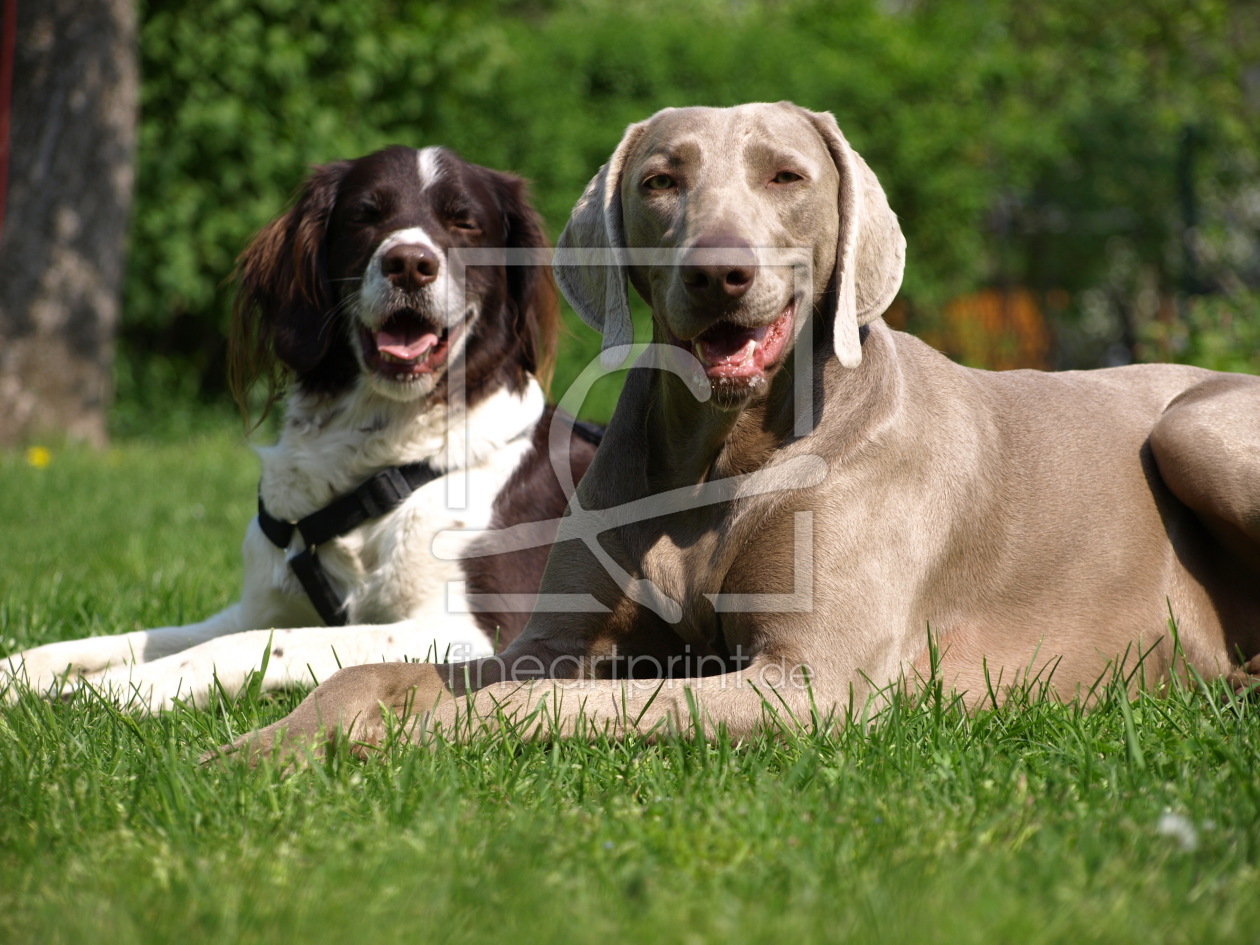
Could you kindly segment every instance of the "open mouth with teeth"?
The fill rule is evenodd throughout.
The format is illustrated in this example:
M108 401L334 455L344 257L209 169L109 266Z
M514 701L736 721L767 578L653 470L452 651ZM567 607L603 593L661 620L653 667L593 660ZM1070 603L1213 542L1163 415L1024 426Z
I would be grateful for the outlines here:
M432 373L446 362L450 349L462 329L462 324L451 327L437 326L414 310L407 309L392 313L375 331L360 327L360 335L365 363L370 370L395 381L404 382Z
M796 303L794 299L776 320L770 324L757 327L740 326L728 321L719 321L690 341L680 343L694 354L703 366L707 377L713 380L754 383L781 359L793 334Z

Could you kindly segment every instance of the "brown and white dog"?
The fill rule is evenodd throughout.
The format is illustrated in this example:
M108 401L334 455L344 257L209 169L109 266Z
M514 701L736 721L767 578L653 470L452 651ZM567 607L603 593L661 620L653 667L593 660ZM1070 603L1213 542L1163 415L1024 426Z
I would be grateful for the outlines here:
M548 439L553 417L540 384L553 362L558 306L542 228L518 178L464 162L447 149L398 147L316 168L292 208L261 231L241 257L232 344L233 387L241 398L261 375L269 380L272 400L283 373L294 379L278 444L261 450L260 517L249 524L243 545L244 579L241 601L201 623L48 644L8 658L8 673L44 693L87 681L127 702L160 711L179 699L201 706L213 696L215 682L230 695L266 660L264 689L319 682L344 665L411 658L460 659L488 655L520 633L539 583L554 526L534 547L512 554L440 561L430 552L434 534L449 528L485 529L559 517L568 499L553 470ZM291 564L306 548L301 521L390 468L419 463L418 486L392 510L356 509L360 521L345 533L317 544L318 572L342 626L327 626ZM565 434L573 478L584 473L595 447ZM480 265L458 265L459 251L480 251Z
M581 315L603 330L614 362L631 338L627 281L651 305L655 344L630 372L608 432L560 530L545 572L539 599L590 604L538 612L506 652L461 665L363 665L336 673L288 717L235 743L254 757L281 744L311 747L339 727L361 746L379 743L387 729L386 712L450 728L468 710L489 726L545 708L540 718L571 734L721 727L737 738L768 724L834 718L931 674L975 705L1003 699L1012 687L1088 702L1099 683L1156 684L1190 663L1205 676L1247 686L1260 664L1260 379L1165 364L1059 374L979 371L961 367L879 319L900 287L906 245L880 184L828 115L781 102L726 109L668 109L632 127L578 202L557 252L559 284Z

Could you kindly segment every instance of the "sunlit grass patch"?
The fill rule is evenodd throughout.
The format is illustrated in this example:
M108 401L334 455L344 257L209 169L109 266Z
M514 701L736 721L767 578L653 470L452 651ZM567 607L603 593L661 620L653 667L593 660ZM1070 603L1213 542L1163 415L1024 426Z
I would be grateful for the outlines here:
M523 727L459 744L439 737L422 750L396 741L360 762L342 745L325 760L285 777L272 766L199 765L203 752L287 713L301 693L223 700L212 709L138 719L91 695L62 703L27 697L0 712L0 941L219 942L609 941L1194 942L1254 941L1253 901L1260 877L1260 704L1194 684L1128 700L1121 685L1101 687L1093 709L1033 700L966 713L949 693L928 684L917 699L897 698L856 725L777 730L750 740L559 740ZM0 460L0 527L0 654L30 643L197 618L233 600L239 585L238 543L253 506L256 462L234 432L184 445L123 444L111 455L66 450L40 470L20 456Z

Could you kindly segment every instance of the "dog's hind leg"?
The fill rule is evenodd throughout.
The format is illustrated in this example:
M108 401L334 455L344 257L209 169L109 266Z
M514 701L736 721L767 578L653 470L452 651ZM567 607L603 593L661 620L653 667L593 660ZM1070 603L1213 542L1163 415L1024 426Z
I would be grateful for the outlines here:
M1228 556L1201 566L1202 577L1219 585L1215 608L1224 632L1224 655L1234 665L1227 678L1235 690L1244 691L1260 684L1260 552L1260 378L1237 375L1215 375L1183 392L1171 402L1151 432L1150 446L1161 477L1174 496L1191 509ZM1186 631L1192 628L1183 627L1182 644L1187 644Z
M1150 446L1162 479L1175 496L1192 509L1219 541L1260 576L1260 378L1238 375L1216 375L1184 391L1170 403L1151 432Z

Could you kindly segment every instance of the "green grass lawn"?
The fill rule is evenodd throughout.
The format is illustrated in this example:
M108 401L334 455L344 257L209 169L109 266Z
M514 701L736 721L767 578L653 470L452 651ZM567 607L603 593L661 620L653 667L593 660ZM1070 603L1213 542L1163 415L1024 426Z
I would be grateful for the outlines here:
M1044 703L964 716L942 698L895 706L874 726L743 743L527 743L507 735L422 750L397 747L366 763L339 758L286 779L270 769L199 768L201 752L286 711L297 698L251 699L215 711L137 720L97 701L51 704L30 698L0 711L0 943L165 942L751 942L1254 942L1260 939L1260 705L1181 690L1164 699L1108 700L1091 713ZM57 450L42 469L20 454L0 455L0 654L46 641L196 619L232 601L239 583L238 544L254 505L256 463L228 431L183 445L124 444L103 454Z

